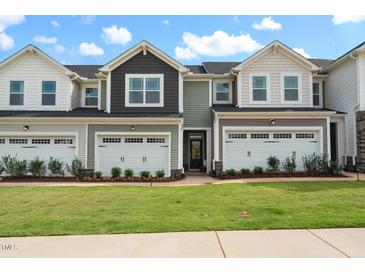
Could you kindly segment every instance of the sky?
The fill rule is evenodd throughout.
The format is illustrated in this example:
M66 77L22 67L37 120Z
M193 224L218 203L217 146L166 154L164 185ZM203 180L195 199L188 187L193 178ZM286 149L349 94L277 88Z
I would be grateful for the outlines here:
M335 59L365 40L365 16L268 16L263 16L0 16L0 60L2 61L28 44L33 44L63 64L105 64L126 50L142 40L146 40L183 64L199 64L205 61L242 61L261 48L274 40L279 40L306 57L330 59Z

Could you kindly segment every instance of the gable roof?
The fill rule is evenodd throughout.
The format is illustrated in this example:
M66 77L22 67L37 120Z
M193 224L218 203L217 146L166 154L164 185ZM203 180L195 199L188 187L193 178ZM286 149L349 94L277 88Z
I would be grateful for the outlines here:
M185 67L187 67L190 71L191 72L195 74L206 74L207 72L203 65L185 65Z
M208 73L215 74L226 74L230 73L231 69L234 67L238 66L240 63L241 62L203 62L203 65Z
M97 74L99 72L99 68L100 68L104 65L65 65L68 69L76 73L80 76L84 78L92 79L96 79L98 78L94 75Z
M333 68L338 64L339 64L344 61L349 57L355 52L359 50L365 50L365 41L361 43L347 52L336 59L331 63L325 67L323 69L321 72L327 72Z
M0 63L0 68L7 65L8 64L12 61L16 59L16 58L20 58L21 56L27 52L35 52L61 69L65 71L65 74L69 75L73 75L74 73L62 64L60 63L56 60L51 57L35 46L31 44L28 44L28 45L18 51Z
M327 66L333 62L333 60L329 59L322 59L312 58L308 58L308 60L309 60L318 66L318 67L323 68Z
M179 71L183 72L187 72L190 70L189 69L171 57L154 46L150 43L144 40L143 40L137 44L126 51L109 62L100 69L100 71L102 71L107 72L112 70L116 67L122 64L137 54L142 51L145 52L147 51L153 54L157 57L165 62Z
M249 57L238 65L231 69L238 71L245 67L249 64L251 63L265 54L272 48L281 47L286 53L287 51L288 55L299 61L300 61L308 66L313 70L319 70L319 67L315 64L289 47L281 42L277 40L275 40L269 44Z

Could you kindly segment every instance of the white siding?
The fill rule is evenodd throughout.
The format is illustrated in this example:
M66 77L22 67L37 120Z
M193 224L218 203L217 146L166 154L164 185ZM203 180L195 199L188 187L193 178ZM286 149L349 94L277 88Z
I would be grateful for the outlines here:
M312 91L311 82L312 74L306 67L300 64L283 54L281 49L277 49L275 54L271 51L268 52L263 56L254 61L240 72L240 85L237 86L241 88L240 97L240 105L243 107L311 107L311 97ZM269 75L270 81L270 104L254 104L249 102L249 77L250 73L264 73ZM299 73L301 76L302 100L302 104L281 104L281 73Z
M70 81L63 70L36 53L33 54L28 52L21 56L15 61L4 67L0 72L0 109L5 110L9 110L13 109L18 110L68 110L68 96L70 88ZM24 106L9 106L9 97L10 81L13 80L24 80ZM42 80L49 80L56 81L56 106L41 106Z
M79 83L75 81L72 81L71 101L71 109L73 109L81 107L81 87Z
M358 106L357 83L357 71L356 60L349 59L332 70L328 73L325 90L325 107L335 110L347 113L347 156L351 156L356 155L356 148L355 150L356 142L356 118L353 110Z
M358 60L358 71L359 79L358 77L359 89L359 96L360 106L360 110L364 111L365 109L365 55L359 55Z

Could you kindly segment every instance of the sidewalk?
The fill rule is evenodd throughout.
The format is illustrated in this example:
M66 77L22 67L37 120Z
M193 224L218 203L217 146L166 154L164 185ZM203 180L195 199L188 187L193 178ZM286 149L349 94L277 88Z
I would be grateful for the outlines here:
M0 257L127 257L161 257L200 258L270 257L315 258L336 258L365 257L365 228L344 228L346 229L284 230L238 231L185 232L167 233L133 234L72 236L17 237L0 238Z

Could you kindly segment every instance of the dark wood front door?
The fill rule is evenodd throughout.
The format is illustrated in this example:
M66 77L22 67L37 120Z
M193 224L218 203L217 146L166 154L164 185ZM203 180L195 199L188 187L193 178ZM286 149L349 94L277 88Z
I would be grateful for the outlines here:
M190 140L190 168L191 170L196 169L201 169L203 160L202 157L202 140Z

